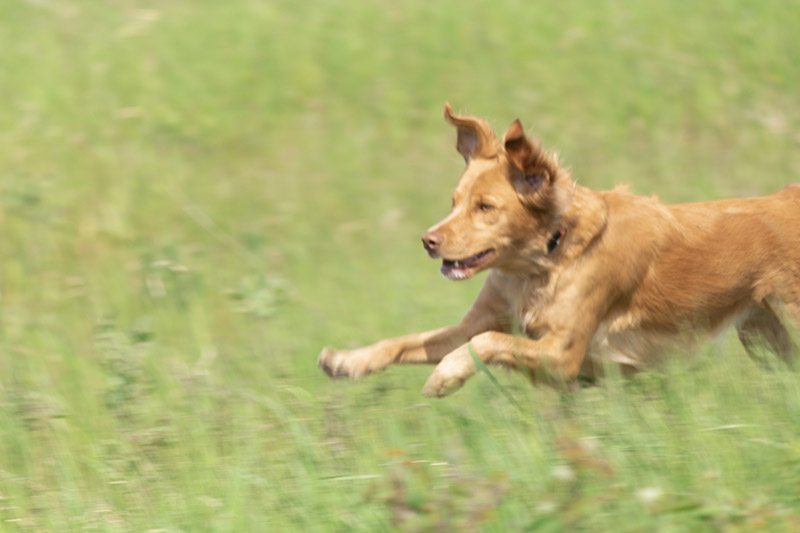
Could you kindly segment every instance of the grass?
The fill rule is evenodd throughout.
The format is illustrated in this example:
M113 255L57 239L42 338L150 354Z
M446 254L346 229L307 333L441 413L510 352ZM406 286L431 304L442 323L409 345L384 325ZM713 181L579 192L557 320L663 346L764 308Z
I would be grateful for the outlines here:
M516 117L562 154L581 184L602 188L621 182L670 202L761 194L798 180L800 129L797 2L564 2L546 7L523 2L314 2L301 8L287 1L0 1L0 364L0 531L43 531L524 530L703 531L796 530L800 512L800 382L793 372L763 370L729 337L704 349L693 363L677 362L627 381L608 378L602 386L567 395L529 385L519 376L492 371L520 410L481 372L454 398L430 402L419 395L429 368L397 368L357 383L330 382L315 366L322 345L347 347L457 321L481 283L447 284L418 246L419 234L444 214L461 166L451 129L441 120L442 104L490 118L500 133Z

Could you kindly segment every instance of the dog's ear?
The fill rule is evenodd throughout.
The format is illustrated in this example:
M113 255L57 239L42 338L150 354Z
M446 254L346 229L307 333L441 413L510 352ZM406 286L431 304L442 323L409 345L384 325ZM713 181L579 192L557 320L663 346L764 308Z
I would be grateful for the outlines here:
M540 208L549 208L549 202L551 186L558 180L561 174L561 170L556 160L548 155L542 148L540 142L533 142L526 137L521 122L517 119L509 127L503 137L503 145L511 166L511 178L515 188L527 201L531 207Z
M484 120L473 117L454 115L450 103L445 103L444 116L446 121L457 128L457 149L468 163L471 158L478 157L491 157L497 154L497 142L494 133L488 123Z

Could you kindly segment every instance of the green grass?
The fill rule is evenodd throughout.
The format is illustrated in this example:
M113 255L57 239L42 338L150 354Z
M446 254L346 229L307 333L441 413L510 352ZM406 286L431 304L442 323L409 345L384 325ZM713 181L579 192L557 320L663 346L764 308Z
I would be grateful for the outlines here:
M0 531L173 531L398 530L789 531L800 521L800 380L793 372L764 370L749 360L732 337L704 349L693 363L678 362L626 381L615 379L568 396L491 369L520 410L481 372L454 398L430 402L419 395L429 368L396 368L356 383L331 382L315 366L322 345L348 347L457 321L482 282L447 283L421 249L418 235L447 212L450 192L462 168L453 133L440 116L446 99L461 111L488 117L500 133L516 117L562 155L581 184L601 188L630 182L636 191L678 201L763 194L796 180L800 169L800 29L797 2L518 2L259 2L254 0L145 2L0 0L0 417Z

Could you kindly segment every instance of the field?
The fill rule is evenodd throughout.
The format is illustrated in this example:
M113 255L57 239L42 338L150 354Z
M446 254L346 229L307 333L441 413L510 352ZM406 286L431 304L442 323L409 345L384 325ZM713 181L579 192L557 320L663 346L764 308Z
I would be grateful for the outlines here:
M398 367L359 382L331 382L315 365L321 346L350 347L458 321L483 281L447 282L421 248L419 235L449 210L449 194L463 168L452 129L442 121L442 105L488 118L500 134L515 117L561 155L581 184L602 189L621 182L670 202L765 194L800 179L800 4L795 1L664 2L368 1L188 1L0 0L0 415L0 531L232 531L800 531L800 379L795 371L750 361L732 333L659 369L570 394L530 385L521 377L499 370L475 376L456 396L434 402L419 394L430 368Z

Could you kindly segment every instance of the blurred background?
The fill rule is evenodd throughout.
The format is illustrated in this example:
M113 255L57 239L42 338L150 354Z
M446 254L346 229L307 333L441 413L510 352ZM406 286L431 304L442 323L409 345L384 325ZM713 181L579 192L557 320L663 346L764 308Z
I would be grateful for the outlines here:
M516 118L569 166L578 183L598 189L629 182L635 191L673 202L766 194L798 180L800 165L800 4L795 1L662 2L372 1L189 1L0 0L0 475L0 530L38 531L533 530L745 530L795 527L800 516L800 384L795 374L758 368L728 336L708 347L692 366L682 363L571 395L529 386L523 378L497 370L500 387L479 374L454 398L431 403L418 393L430 368L397 368L357 383L330 382L315 366L323 345L349 347L458 321L483 280L445 282L418 242L423 230L446 214L463 162L441 113L446 100L459 112L488 118L499 135Z

